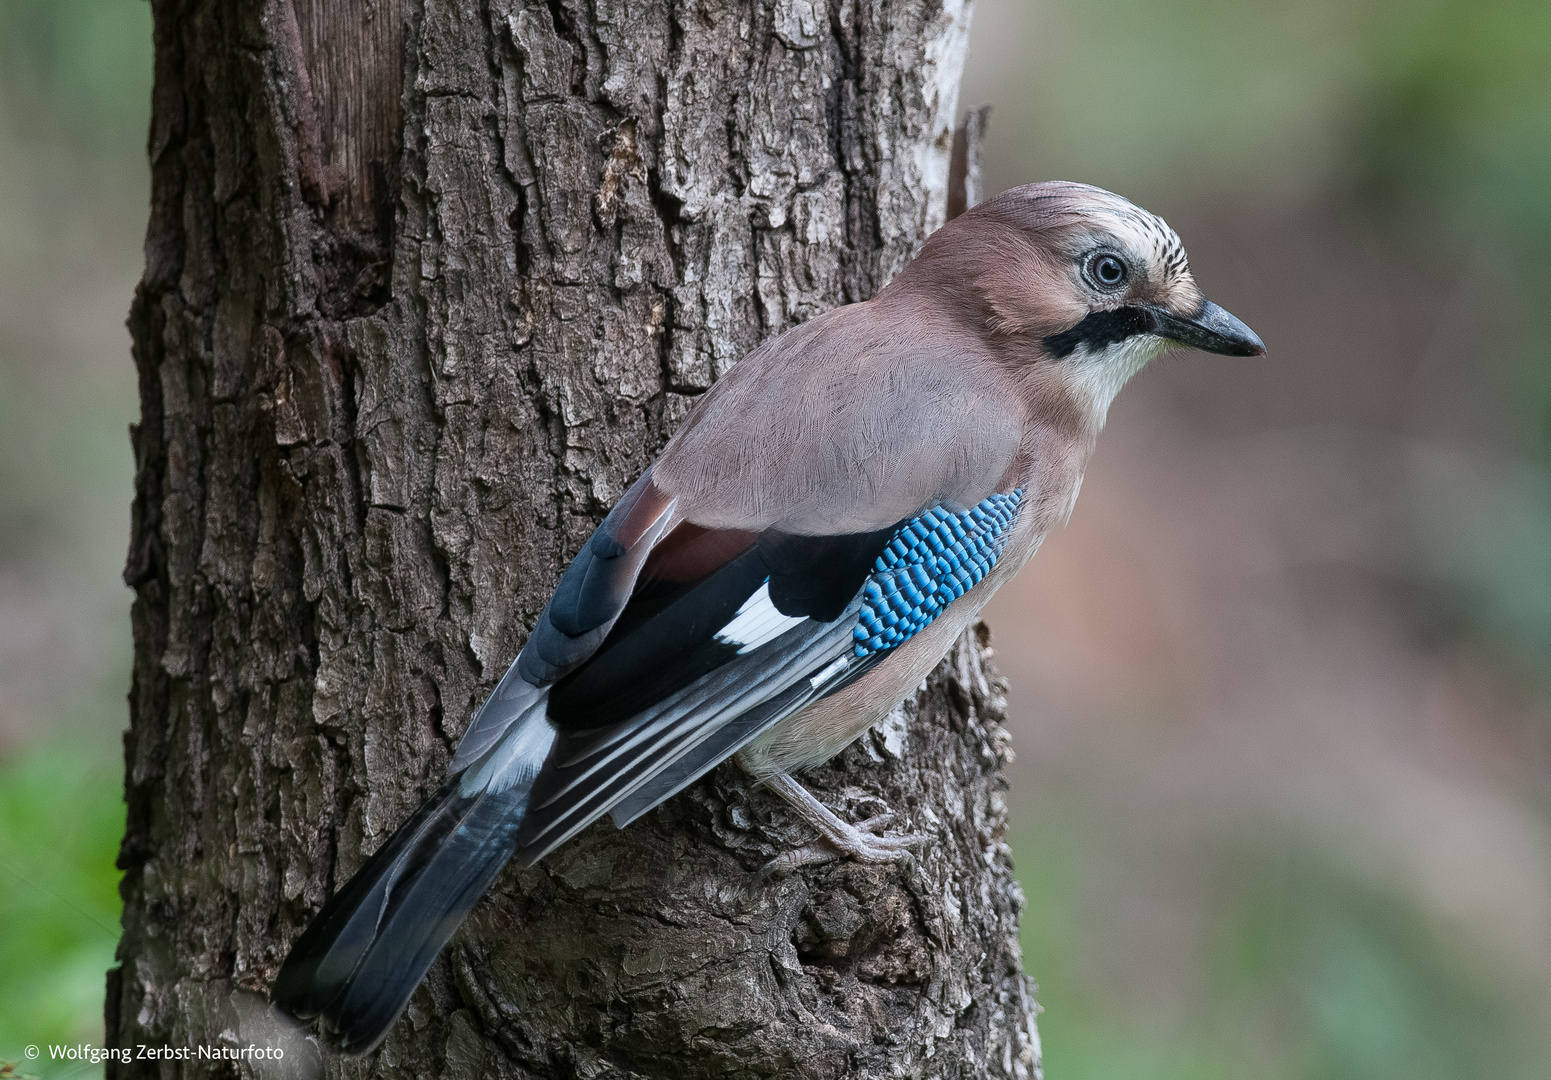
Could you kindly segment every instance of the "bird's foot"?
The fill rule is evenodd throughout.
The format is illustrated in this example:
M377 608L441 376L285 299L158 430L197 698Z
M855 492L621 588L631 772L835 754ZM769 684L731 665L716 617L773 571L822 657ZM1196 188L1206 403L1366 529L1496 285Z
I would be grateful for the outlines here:
M765 779L766 785L788 802L797 813L821 834L824 841L784 853L766 865L762 872L767 875L789 872L803 866L830 861L845 856L872 862L894 862L908 857L912 849L925 843L926 837L906 834L881 834L876 832L894 818L892 813L881 814L852 825L839 818L802 785L786 773L779 773Z

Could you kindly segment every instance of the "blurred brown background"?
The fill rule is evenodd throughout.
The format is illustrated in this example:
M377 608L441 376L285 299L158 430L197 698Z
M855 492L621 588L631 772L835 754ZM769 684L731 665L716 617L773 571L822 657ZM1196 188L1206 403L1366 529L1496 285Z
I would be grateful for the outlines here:
M1052 177L1097 182L1163 214L1183 236L1206 292L1255 328L1272 350L1265 360L1170 356L1143 373L1117 401L1072 521L988 611L1001 668L1013 684L1015 857L1030 903L1024 917L1027 967L1041 980L1047 1073L1053 1080L1551 1078L1551 348L1545 344L1551 281L1551 7L1542 0L1238 3L1227 0L979 0L961 104L992 103L987 189ZM128 668L128 594L119 583L132 475L125 429L137 410L124 316L137 274L146 198L144 138L149 92L149 12L142 0L7 0L0 8L0 876L0 1060L16 1060L23 1043L100 1038L102 978L116 942L119 736Z
M1048 1073L1053 1077L1551 1077L1551 840L1546 673L1551 536L1543 391L1547 151L1551 112L1551 46L1545 4L1024 3L981 0L962 102L993 102L987 189L1053 176L1110 186L1166 217L1183 237L1206 293L1254 326L1271 349L1264 361L1182 355L1154 364L1117 401L1071 522L986 612L1010 691L1016 750L1015 853L1031 902L1024 921L1028 968L1041 980Z

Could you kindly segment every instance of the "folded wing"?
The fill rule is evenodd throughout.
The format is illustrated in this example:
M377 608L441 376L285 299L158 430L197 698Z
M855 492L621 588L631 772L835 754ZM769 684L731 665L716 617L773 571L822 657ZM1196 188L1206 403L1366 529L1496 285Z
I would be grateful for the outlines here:
M530 864L606 812L621 826L677 792L771 726L813 701L858 678L985 576L996 560L1021 503L1021 492L994 495L965 511L933 506L912 518L872 532L802 537L773 530L738 534L679 523L645 560L635 588L597 651L549 687L548 716L558 734L534 787L517 839L517 858Z

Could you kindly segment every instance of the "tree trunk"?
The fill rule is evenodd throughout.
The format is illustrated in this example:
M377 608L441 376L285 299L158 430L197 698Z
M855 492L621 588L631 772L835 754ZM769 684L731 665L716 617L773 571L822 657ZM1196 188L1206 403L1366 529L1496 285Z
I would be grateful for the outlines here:
M289 943L328 896L438 783L468 718L517 651L565 562L710 383L764 337L880 288L944 217L967 9L956 0L158 0L147 267L131 316L143 411L133 439L139 469L127 579L136 590L120 967L109 974L108 1045L184 1048L191 1060L113 1063L113 1075L386 1075L410 1077L1037 1076L1032 985L1021 972L1004 824L1002 696L980 638L966 636L917 699L811 779L819 795L855 818L887 804L933 844L917 861L884 867L838 861L769 881L756 868L809 837L779 803L728 765L624 832L601 823L531 871L508 869L436 966L377 1056L352 1064L277 1024L263 998ZM237 1064L200 1057L251 1046L286 1054Z

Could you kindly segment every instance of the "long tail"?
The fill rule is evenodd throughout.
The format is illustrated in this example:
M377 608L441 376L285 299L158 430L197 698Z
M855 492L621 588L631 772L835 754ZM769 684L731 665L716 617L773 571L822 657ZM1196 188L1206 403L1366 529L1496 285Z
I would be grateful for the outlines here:
M532 784L555 736L540 699L485 755L449 778L327 903L293 946L271 990L274 1005L301 1021L319 1020L346 1053L364 1053L380 1041L408 1001L440 951L512 855Z

